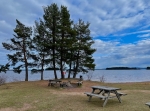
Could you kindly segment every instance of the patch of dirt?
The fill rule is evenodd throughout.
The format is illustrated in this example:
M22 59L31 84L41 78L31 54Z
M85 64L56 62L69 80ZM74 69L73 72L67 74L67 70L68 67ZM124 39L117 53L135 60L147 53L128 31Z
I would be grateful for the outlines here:
M10 108L1 108L0 111L16 111L16 109Z
M25 111L31 108L33 108L32 105L25 103L22 108L1 108L0 111Z

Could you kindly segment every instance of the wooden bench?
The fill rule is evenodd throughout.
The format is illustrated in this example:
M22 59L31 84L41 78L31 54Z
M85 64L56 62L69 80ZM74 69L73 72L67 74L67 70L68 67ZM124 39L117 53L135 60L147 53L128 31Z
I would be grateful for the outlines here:
M119 96L124 96L128 94L124 93L118 92Z
M119 96L123 96L128 95L126 93L118 92L117 93ZM110 92L112 93L116 94L114 92ZM105 93L107 93L106 91Z
M103 100L104 100L108 97L104 95L100 95L95 93L86 92L83 94L87 94L87 96L90 96L89 101L90 101L92 96L95 96L101 98ZM124 96L128 94L124 93L118 92L119 96ZM109 98L113 98L117 96L109 96ZM150 104L150 103L149 102L149 104Z
M148 103L145 103L145 105L149 106L150 109L150 102L146 102Z
M98 97L99 98L103 100L104 100L108 97L105 96L93 93L86 92L83 94L87 94L85 95L89 96L89 102L91 100L92 96Z

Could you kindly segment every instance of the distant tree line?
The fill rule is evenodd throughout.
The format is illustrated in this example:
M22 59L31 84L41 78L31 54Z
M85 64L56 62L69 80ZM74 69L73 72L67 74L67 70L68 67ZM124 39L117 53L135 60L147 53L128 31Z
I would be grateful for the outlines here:
M149 70L150 68L150 67L145 68Z
M111 68L106 68L106 70L131 70L144 69L148 69L149 71L150 67L143 68L135 67L109 67Z
M106 68L106 70L130 70L133 69L131 70L135 69L139 69L135 67L109 67L111 68Z
M79 19L77 23L75 23L70 19L70 15L68 10L67 7L63 6L59 7L55 3L43 8L44 11L43 18L39 18L39 20L36 20L33 28L31 27L26 26L18 20L16 19L17 24L14 30L14 38L10 38L10 42L7 43L3 42L2 44L5 49L11 51L7 56L9 62L5 65L0 65L0 72L6 72L9 68L10 66L13 67L14 72L19 73L24 69L25 69L25 81L28 81L28 72L29 68L33 69L32 71L33 73L40 72L41 74L41 80L43 80L43 73L45 69L53 69L54 71L54 75L55 79L58 79L56 71L57 70L59 69L61 73L61 78L64 78L63 70L69 69L68 74L68 78L72 77L71 76L71 72L73 69L73 78L75 78L78 73L81 72L88 72L88 70L94 70L95 68L94 60L92 54L97 50L91 47L94 42L91 37L89 27L90 23L86 23L80 19Z

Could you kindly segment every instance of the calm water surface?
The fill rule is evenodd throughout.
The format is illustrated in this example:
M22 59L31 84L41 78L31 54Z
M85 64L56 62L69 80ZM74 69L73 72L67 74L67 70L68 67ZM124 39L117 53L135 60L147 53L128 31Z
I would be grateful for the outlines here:
M100 78L103 76L105 80L105 82L109 83L113 83L128 82L137 82L150 81L150 70L96 70L94 71L90 71L88 72L90 73L86 74L79 73L77 76L78 78L81 74L82 75L84 80L87 80L88 78L88 76L87 75L91 76L91 80L94 81L100 81ZM7 71L6 75L5 73L0 73L0 76L2 76L6 77L6 81L8 82L19 81L24 81L25 77L25 71L21 72L21 74L17 74L12 71ZM54 79L54 75L53 71L45 71L44 74L44 80L53 79ZM41 80L40 79L40 73L32 74L29 72L29 81ZM57 71L58 78L60 78L60 71ZM65 77L69 76L66 73Z

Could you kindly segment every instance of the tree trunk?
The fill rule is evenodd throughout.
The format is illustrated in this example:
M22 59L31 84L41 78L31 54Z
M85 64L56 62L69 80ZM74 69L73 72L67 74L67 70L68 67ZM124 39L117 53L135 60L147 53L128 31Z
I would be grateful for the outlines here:
M26 72L25 77L25 81L28 81L28 69L26 65L25 70L26 70L25 74Z
M26 49L24 43L25 45L25 41L23 37L23 52L24 56L25 68L25 72L26 70L25 75L25 81L28 81L28 64L26 54Z
M58 79L57 76L55 64L55 60L54 58L53 60L54 73L55 79ZM54 55L53 53L53 59L54 57Z
M25 59L25 72L26 70L25 75L25 81L28 81L28 68L26 56L24 57ZM25 54L24 53L24 55L25 55Z
M70 78L71 70L71 60L69 66L68 78Z
M43 80L43 76L44 68L44 58L45 60L44 55L42 55L42 59L41 72L41 80Z
M41 80L43 80L43 69L41 72Z
M55 60L55 49L53 49L53 63L54 73L55 79L59 79L57 77L56 68L55 63L56 65Z
M62 63L63 64L61 59L61 63L60 66L61 64L60 68L61 74L61 79L64 79L64 74L63 67Z

